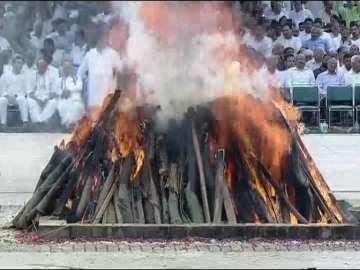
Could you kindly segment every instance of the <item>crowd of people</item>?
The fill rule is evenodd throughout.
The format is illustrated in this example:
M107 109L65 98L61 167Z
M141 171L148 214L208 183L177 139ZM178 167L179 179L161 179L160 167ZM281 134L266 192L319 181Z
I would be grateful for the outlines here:
M9 1L0 3L0 128L7 125L9 106L17 106L23 125L41 125L51 120L57 114L64 129L69 129L90 109L94 106L98 107L107 91L112 87L115 69L119 71L124 67L119 54L109 40L109 32L120 23L116 16L110 14L111 8L111 2L61 1L53 1L37 3L22 1L18 2Z
M121 19L111 14L111 2L79 1L6 1L0 3L0 127L7 125L7 115L9 106L17 106L23 123L43 124L47 122L56 114L60 116L61 124L68 130L87 112L96 112L108 89L113 87L114 71L124 70L124 64L119 52L122 46L116 39L111 41L108 34L114 29L121 31ZM278 87L292 87L298 85L318 85L321 99L325 99L328 85L351 85L360 84L360 3L356 1L233 1L233 7L240 9L239 43L255 61L261 76Z
M293 87L299 85L318 85L320 98L324 102L328 85L351 85L360 84L360 1L246 1L241 3L243 14L249 15L243 18L245 27L242 31L242 46L253 55L264 77L271 74L271 81L279 87Z

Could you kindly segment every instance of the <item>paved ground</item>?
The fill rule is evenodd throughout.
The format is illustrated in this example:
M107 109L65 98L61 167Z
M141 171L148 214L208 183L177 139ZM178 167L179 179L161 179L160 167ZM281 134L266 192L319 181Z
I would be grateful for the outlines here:
M62 138L65 138L64 134L44 134L38 133L34 134L28 133L23 134L15 133L8 134L0 132L0 205L17 205L22 204L28 199L36 184L40 174L50 157L55 145L61 142Z
M360 242L346 242L342 241L328 242L262 241L258 240L248 241L206 241L191 240L179 242L140 242L112 241L49 243L39 242L35 234L26 235L18 234L10 230L0 230L0 268L216 268L360 268ZM2 184L0 188L0 224L5 223L15 214L18 208L12 205L22 205L31 194L41 171L47 162L52 152L54 144L59 142L63 138L64 134L0 134L0 180ZM328 184L338 198L350 196L354 199L360 199L360 193L353 191L360 191L360 182L357 177L360 173L360 159L358 155L360 151L360 135L305 135L304 140Z
M355 201L360 201L360 150L360 135L354 134L339 135L337 134L329 134L323 135L314 134L310 135L305 135L303 139L309 151L316 163L327 183L337 199L343 199Z

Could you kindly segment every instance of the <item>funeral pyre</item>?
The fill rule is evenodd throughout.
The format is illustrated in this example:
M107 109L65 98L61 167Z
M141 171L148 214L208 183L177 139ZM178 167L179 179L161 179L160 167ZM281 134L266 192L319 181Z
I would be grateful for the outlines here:
M50 216L65 220L70 223L138 223L142 224L223 223L341 223L345 221L341 211L301 140L296 111L280 97L278 89L271 84L269 77L261 75L255 60L257 54L250 56L237 40L239 32L234 25L232 16L222 2L147 2L140 4L134 2L128 5L136 7L133 18L129 20L130 28L127 48L128 62L133 65L135 83L127 84L104 100L101 112L95 124L86 116L78 123L70 140L57 146L47 165L44 169L32 196L13 221L15 227L21 229L36 227L41 216ZM119 35L114 28L109 35L115 43L117 36L124 36L120 26ZM135 96L137 81L145 91Z
M117 91L105 100L103 111L95 125L86 117L81 120L68 143L55 148L53 155L41 175L32 197L13 221L15 226L23 229L36 224L40 216L54 216L69 222L92 223L144 223L149 224L220 223L342 223L343 216L302 142L290 108L279 100L265 105L262 101L251 96L229 95L189 109L181 121L169 123L167 130L159 132L154 129L153 116L157 109L138 106L127 112L117 111L118 103L121 98L121 91Z

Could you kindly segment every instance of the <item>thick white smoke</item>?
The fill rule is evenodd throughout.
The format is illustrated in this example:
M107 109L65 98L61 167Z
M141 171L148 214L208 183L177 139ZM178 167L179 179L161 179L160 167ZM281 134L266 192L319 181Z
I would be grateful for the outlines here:
M231 80L236 84L242 85L241 89L250 93L256 93L256 88L263 89L264 85L257 87L260 78L250 77L248 72L240 71L239 65L230 65L231 60L219 62L218 57L214 57L214 52L219 48L225 50L236 50L240 44L232 31L209 34L188 29L188 31L173 31L179 36L174 36L170 45L164 46L159 41L146 27L139 14L142 2L114 2L115 11L129 24L129 36L127 44L127 62L130 66L134 66L139 77L138 84L138 102L145 102L155 105L159 105L161 109L158 114L159 123L164 126L169 119L181 119L189 107L208 102L223 94L226 80ZM233 68L225 72L224 62ZM182 24L173 17L173 24Z

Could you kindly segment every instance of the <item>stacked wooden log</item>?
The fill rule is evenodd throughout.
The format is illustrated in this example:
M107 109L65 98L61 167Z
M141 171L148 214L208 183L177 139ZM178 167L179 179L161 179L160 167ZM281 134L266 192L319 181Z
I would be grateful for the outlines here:
M285 166L288 172L286 180L274 179L269 170L254 153L241 151L235 143L231 149L213 148L208 137L214 127L214 118L208 105L189 109L181 121L170 121L166 131L157 129L154 120L155 109L147 108L135 108L136 120L136 144L118 145L126 139L119 137L117 128L126 128L115 124L117 118L121 91L117 91L105 101L103 111L95 125L91 126L88 119L81 120L73 135L73 139L65 145L57 146L47 165L41 175L32 197L13 220L14 226L19 229L27 229L36 227L41 216L50 216L65 220L70 223L76 222L87 223L135 223L158 224L203 223L229 224L258 222L269 223L304 223L313 222L340 223L344 221L342 212L337 206L324 181L314 165L294 128L288 122L285 116L279 120L292 136L292 145ZM235 169L231 179L225 178L228 159L234 164ZM125 146L130 146L130 151L124 151Z

